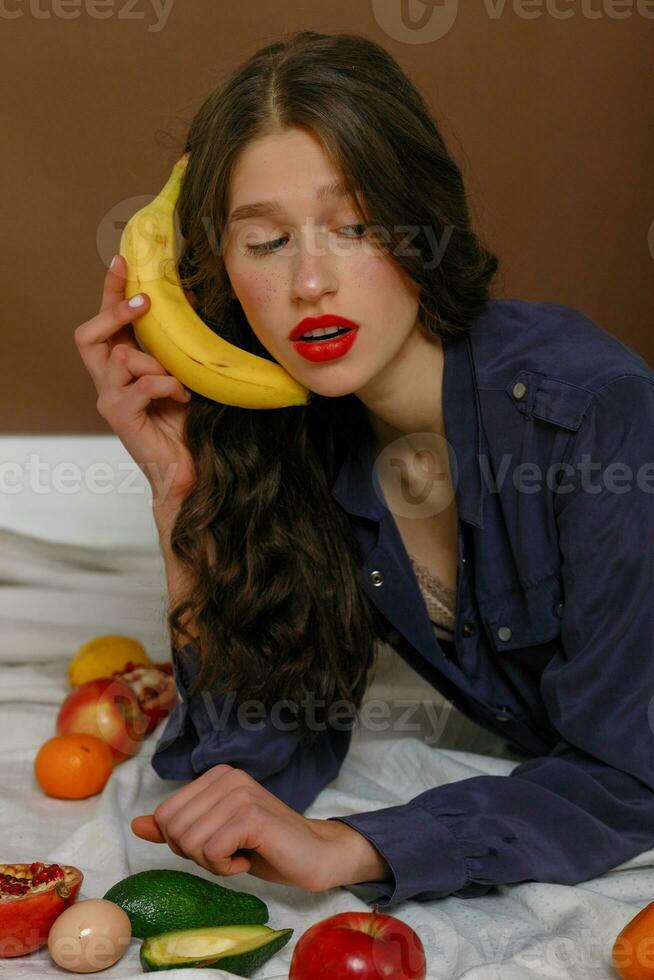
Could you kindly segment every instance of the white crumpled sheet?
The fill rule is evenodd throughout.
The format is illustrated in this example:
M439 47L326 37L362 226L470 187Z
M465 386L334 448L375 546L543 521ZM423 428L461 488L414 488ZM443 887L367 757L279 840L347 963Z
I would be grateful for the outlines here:
M127 875L149 868L177 868L211 878L204 869L175 855L164 845L151 844L133 836L129 822L134 815L148 813L184 784L160 779L149 765L161 726L144 742L136 756L117 767L101 795L77 802L46 798L34 780L33 760L41 744L53 735L57 709L68 692L66 666L74 650L87 638L109 632L127 633L143 641L154 659L170 659L164 622L165 578L158 548L130 549L69 545L0 529L0 862L54 861L78 866L85 875L79 898L101 897L110 886ZM609 953L615 936L637 911L654 898L654 849L598 878L573 887L535 882L500 888L499 892L472 899L446 898L426 903L407 901L388 911L416 929L426 948L429 977L510 980L522 978L614 979ZM502 743L455 714L444 727L442 744L435 746L428 712L419 711L420 731L357 731L339 777L321 793L305 815L321 818L403 803L428 788L481 773L507 774L517 762L502 756ZM258 978L286 978L295 943L310 925L336 912L371 909L343 887L320 895L273 884L246 874L222 880L223 885L256 894L269 905L271 928L293 927L292 940L253 975ZM390 696L432 702L440 714L444 701L386 646L367 698ZM65 976L52 961L46 947L28 956L0 961L0 977L17 980ZM101 976L126 980L142 976L138 955L141 942L134 938L125 956ZM203 968L192 973L199 980L216 980L233 974ZM169 980L188 979L188 970L167 971Z

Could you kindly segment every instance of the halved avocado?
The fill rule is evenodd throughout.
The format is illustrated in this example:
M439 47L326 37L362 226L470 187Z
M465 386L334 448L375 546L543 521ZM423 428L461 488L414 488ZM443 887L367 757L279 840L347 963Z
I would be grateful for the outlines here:
M171 869L150 869L132 874L114 884L102 897L120 906L130 918L133 937L144 939L172 931L228 925L266 924L269 916L267 904L255 895L223 886L217 882L192 873Z
M223 926L187 929L162 933L147 939L141 946L140 961L144 972L190 967L199 967L223 969L238 976L247 977L286 944L292 936L293 929L274 930L264 925L228 925Z

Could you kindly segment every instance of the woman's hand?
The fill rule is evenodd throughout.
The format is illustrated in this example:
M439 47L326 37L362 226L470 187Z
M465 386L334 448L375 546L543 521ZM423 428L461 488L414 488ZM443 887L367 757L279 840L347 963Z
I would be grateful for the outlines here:
M362 835L341 822L305 818L276 797L245 772L224 763L208 770L159 805L152 815L135 817L131 824L133 833L147 840L167 844L175 854L192 860L212 873L225 876L248 872L267 881L291 885L315 892L356 881L377 880L385 863L379 853Z
M131 321L140 316L148 309L150 300L146 293L144 305L131 308L124 296L126 269L124 258L119 255L112 269L107 269L99 314L75 328L74 338L82 359L92 378L98 393L97 408L145 474L152 487L155 506L165 498L183 499L195 480L194 464L183 438L183 427L190 397L181 383L171 375L155 358L141 350L134 336ZM190 303L195 306L193 293L186 293Z

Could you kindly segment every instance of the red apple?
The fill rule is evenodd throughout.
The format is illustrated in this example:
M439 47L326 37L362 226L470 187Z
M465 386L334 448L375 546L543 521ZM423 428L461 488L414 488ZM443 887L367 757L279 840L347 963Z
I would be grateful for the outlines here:
M148 724L148 718L141 710L137 696L128 683L118 678L102 677L82 683L67 695L60 708L56 722L56 734L61 735L82 732L95 735L111 746L115 765L135 754L144 737Z
M137 696L140 707L149 720L145 733L146 736L152 732L159 722L169 714L177 701L177 691L174 677L172 673L172 664L135 665L129 662L122 671L114 671L113 676L129 684Z
M303 933L295 946L290 966L289 980L426 980L426 959L423 944L415 931L396 917L379 912L375 908L373 912L345 912L333 915L316 923Z

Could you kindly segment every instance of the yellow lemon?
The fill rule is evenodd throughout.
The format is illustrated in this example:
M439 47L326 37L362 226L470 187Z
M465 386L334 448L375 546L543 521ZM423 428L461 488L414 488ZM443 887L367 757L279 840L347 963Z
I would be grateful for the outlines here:
M121 635L107 635L97 637L84 643L74 655L68 666L68 677L71 687L76 687L85 682L100 677L110 676L116 671L122 671L129 662L137 666L149 666L152 662L146 650L140 642L130 637Z

